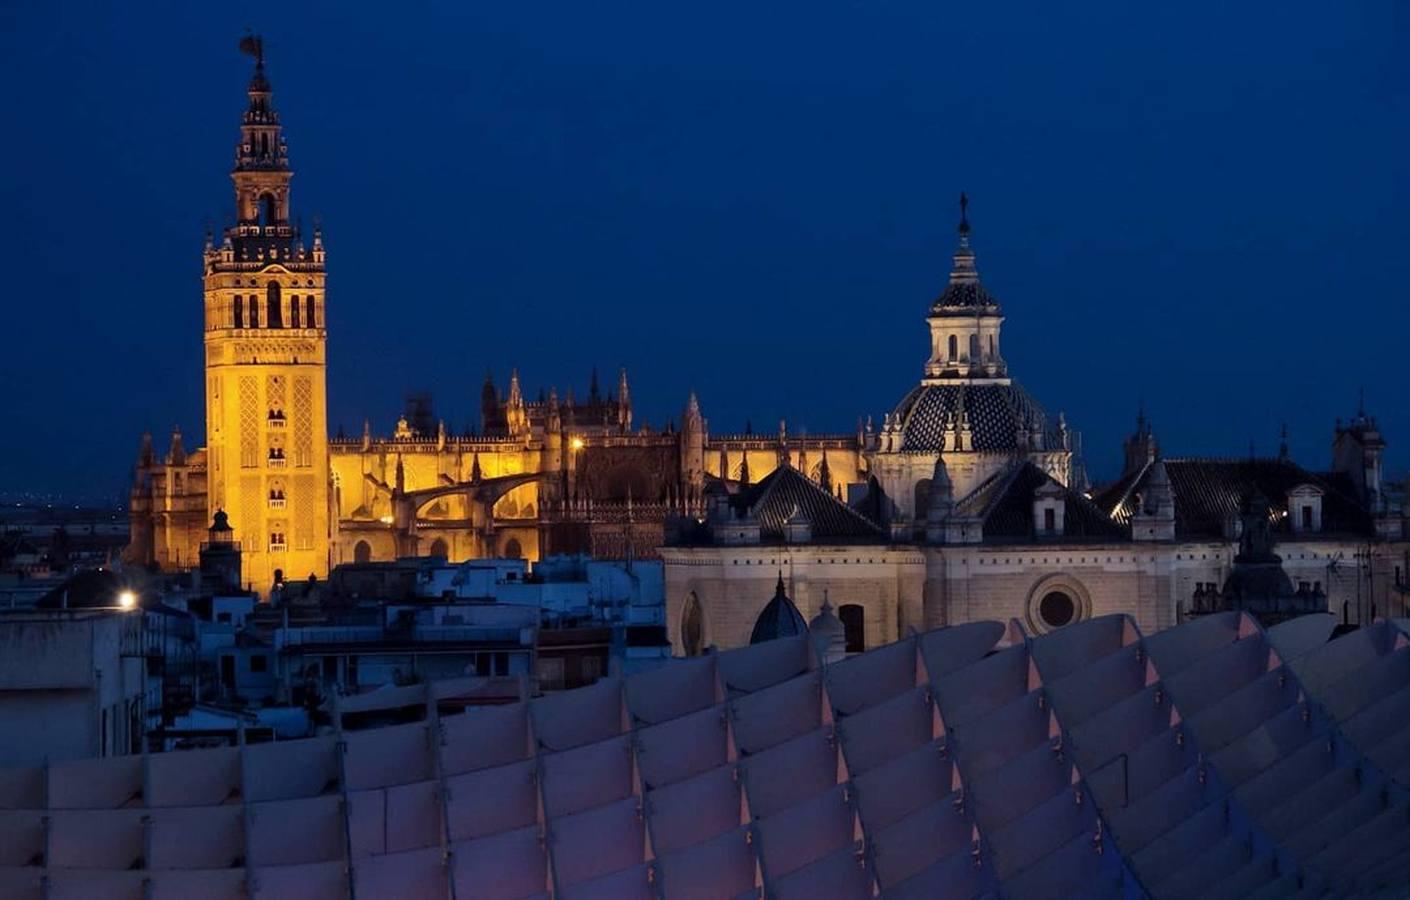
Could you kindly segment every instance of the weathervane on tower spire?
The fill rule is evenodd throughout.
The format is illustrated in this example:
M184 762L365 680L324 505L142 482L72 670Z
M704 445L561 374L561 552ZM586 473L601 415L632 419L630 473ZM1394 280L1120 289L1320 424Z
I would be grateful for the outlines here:
M240 52L250 55L256 59L257 67L262 68L263 64L263 51L262 38L259 36L247 31L246 35L242 37L238 45Z
M969 202L966 193L961 192L959 200L961 216L958 228L959 234L963 237L967 237L970 232L970 226L967 217L967 209Z

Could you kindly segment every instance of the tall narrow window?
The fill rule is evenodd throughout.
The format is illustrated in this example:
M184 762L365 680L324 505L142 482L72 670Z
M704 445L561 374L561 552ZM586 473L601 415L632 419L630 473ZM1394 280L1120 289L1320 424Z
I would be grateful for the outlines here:
M267 302L266 327L273 328L282 328L282 290L278 282L270 281L267 286Z
M697 595L692 591L686 598L682 613L681 628L681 648L684 656L700 656L703 651L703 615Z
M233 327L239 329L244 327L243 302L243 297L239 295L234 296L233 313Z
M259 306L257 297L254 295L250 295L248 305L248 327L252 328L256 328L260 327L259 318Z
M275 224L277 220L277 201L273 194L266 194L262 197L261 206L261 225L266 226L271 226Z
M977 334L971 334L969 338L969 356L971 361L978 361L980 357L980 342Z
M315 300L313 295L310 295L305 298L306 306L305 327L310 328L316 327L315 314Z
M296 295L291 296L290 311L290 328L300 328L300 298Z
M958 345L957 336L952 334L948 339L948 360L953 361L958 358Z
M995 348L995 336L991 333L988 337L988 358L992 359L996 357Z
M1044 531L1048 534L1052 534L1056 532L1056 522L1055 509L1048 507L1043 510L1044 516Z
M866 648L864 618L864 610L862 606L855 604L844 604L838 611L838 616L844 627L847 654L864 652Z

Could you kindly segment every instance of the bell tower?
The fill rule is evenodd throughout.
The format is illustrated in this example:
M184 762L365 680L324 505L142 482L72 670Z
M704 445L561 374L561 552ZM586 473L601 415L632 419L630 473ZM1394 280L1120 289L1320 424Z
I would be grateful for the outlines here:
M209 509L227 512L241 552L246 582L265 594L279 581L327 575L330 553L329 462L326 399L325 251L317 228L307 248L291 216L290 184L293 174L265 68L261 39L247 35L239 48L256 59L232 174L235 188L236 222L225 230L218 247L208 238L204 254L205 337Z

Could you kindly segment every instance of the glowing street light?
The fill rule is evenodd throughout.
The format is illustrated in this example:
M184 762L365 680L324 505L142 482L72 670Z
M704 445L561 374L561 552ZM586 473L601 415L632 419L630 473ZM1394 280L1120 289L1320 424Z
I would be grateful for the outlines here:
M578 437L573 437L570 443L571 449L575 451L584 449L584 441Z
M137 596L133 590L123 590L117 596L117 602L119 607L126 610L134 608L137 601Z

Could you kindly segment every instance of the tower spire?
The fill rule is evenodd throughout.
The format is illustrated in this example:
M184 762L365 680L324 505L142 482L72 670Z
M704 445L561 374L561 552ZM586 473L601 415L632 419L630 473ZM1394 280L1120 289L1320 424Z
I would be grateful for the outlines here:
M960 220L957 228L958 246L953 257L954 263L950 276L950 285L976 284L979 279L975 263L975 257L970 244L971 227L967 214L969 202L967 195L963 191L960 195Z

